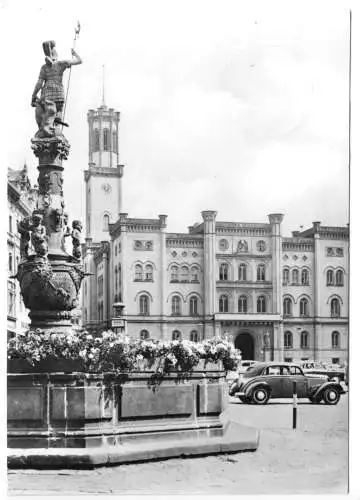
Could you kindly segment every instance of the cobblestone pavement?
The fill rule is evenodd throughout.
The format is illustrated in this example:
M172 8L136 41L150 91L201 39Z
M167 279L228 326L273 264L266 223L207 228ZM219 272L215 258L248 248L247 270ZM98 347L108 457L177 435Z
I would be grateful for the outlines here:
M66 496L82 494L225 494L329 493L345 494L347 490L348 463L347 459L348 415L348 397L346 394L337 406L313 405L305 401L298 406L298 430L292 430L292 407L290 401L276 400L263 407L243 404L231 397L226 418L261 429L259 449L255 452L182 459L170 459L165 461L125 465L88 471L62 470L58 471L10 470L8 476L8 490L10 495L62 495Z

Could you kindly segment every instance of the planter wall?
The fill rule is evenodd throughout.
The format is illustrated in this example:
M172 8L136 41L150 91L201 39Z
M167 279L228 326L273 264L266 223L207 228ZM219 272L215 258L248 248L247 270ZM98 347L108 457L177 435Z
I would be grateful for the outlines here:
M220 417L227 404L227 388L224 371L195 372L186 380L179 380L177 374L167 375L160 385L152 385L152 374L147 372L126 374L117 377L113 374L57 373L14 373L8 375L8 429L9 465L15 467L59 466L64 467L98 465L112 461L117 463L179 455L227 452L242 449L256 449L258 437L256 431L252 430L245 440L241 438L241 432L232 438L227 434L228 426L224 426Z

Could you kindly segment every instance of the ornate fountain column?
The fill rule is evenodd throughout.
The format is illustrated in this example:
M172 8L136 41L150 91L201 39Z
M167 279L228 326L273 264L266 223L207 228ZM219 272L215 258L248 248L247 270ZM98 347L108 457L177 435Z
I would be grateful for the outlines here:
M81 264L80 235L82 226L80 221L73 221L72 230L68 227L68 216L65 212L65 206L63 190L63 161L68 158L70 146L62 131L63 123L62 113L64 102L64 94L62 84L62 77L64 70L74 64L79 64L81 60L74 50L75 60L65 61L57 61L54 41L42 44L46 55L46 64L42 66L39 79L33 93L32 104L35 108L35 117L39 128L31 142L33 151L39 162L38 168L39 172L38 182L39 192L36 208L31 216L20 222L18 227L21 237L21 260L17 274L25 306L30 309L31 329L37 328L68 332L71 325L72 310L78 305L78 294L84 274ZM72 236L73 248L72 255L67 254L65 241L68 236ZM41 89L41 98L37 99L37 93Z

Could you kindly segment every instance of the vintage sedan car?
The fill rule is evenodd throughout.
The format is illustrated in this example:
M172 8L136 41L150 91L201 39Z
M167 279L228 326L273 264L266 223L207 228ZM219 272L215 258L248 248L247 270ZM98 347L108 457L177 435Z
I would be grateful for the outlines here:
M291 398L293 394L293 383L296 382L297 398L307 398L313 403L320 403L323 401L329 405L334 405L338 403L341 395L345 393L344 389L339 383L329 380L328 376L316 375L305 375L300 366L292 363L278 362L262 362L256 364L248 369L231 387L229 393L232 396L237 396L244 403L266 404L270 398Z

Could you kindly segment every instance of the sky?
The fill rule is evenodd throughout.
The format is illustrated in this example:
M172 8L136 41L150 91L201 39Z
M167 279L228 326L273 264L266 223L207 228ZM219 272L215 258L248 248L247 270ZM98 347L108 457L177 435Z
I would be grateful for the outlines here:
M11 0L0 3L7 22L2 30L8 48L5 55L8 72L6 100L11 102L11 112L7 113L7 141L0 153L3 164L18 169L27 161L33 183L37 180L36 160L30 148L30 140L37 130L30 98L44 59L41 43L49 39L56 40L59 58L69 58L77 19L82 26L76 48L84 62L72 69L66 120L70 125L65 133L71 144L70 158L65 164L65 203L71 219L85 219L84 171L88 161L88 139L87 110L102 105L102 66L105 65L105 104L121 112L119 143L121 163L125 165L122 211L133 217L155 217L163 213L168 214L168 231L186 232L188 226L201 220L201 210L216 210L220 221L267 222L267 213L284 213L283 235L317 221L327 225L345 225L349 220L348 198L349 184L349 12L346 6L331 5L324 11L322 2L281 4L281 10L275 2L207 1L107 1L95 2L69 1Z

